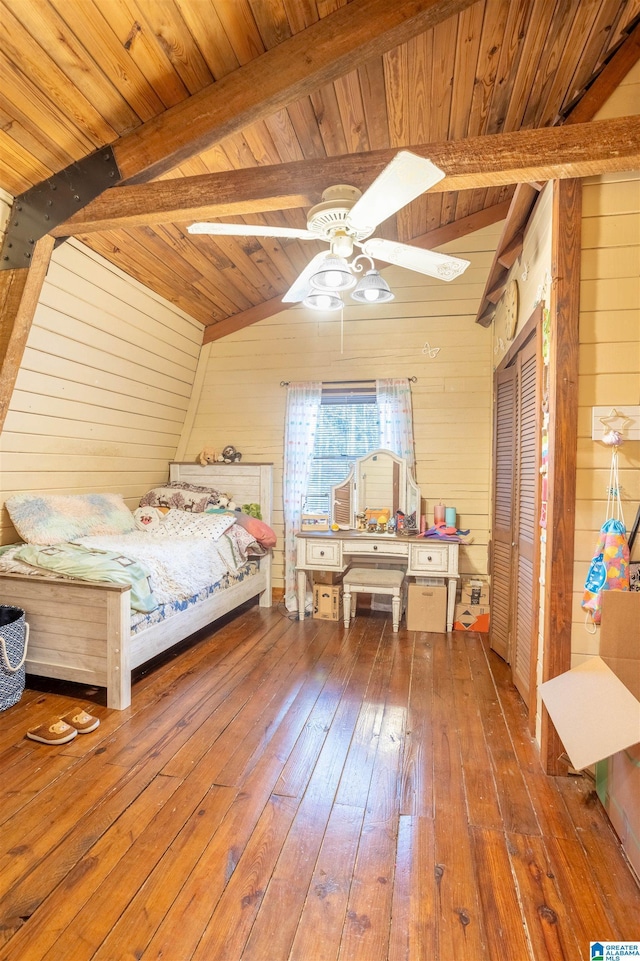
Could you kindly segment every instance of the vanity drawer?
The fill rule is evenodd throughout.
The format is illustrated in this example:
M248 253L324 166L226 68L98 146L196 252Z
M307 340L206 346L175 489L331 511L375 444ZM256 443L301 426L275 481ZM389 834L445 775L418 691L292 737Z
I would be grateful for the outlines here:
M368 541L364 539L350 542L345 542L343 548L344 552L350 555L367 556L385 556L408 557L408 544L391 538L387 541L383 540L374 540Z
M427 544L412 544L410 548L409 569L412 574L421 573L448 572L449 568L449 546L440 544L439 545Z
M316 566L320 568L341 568L342 564L341 549L341 541L305 539L305 564L311 567Z

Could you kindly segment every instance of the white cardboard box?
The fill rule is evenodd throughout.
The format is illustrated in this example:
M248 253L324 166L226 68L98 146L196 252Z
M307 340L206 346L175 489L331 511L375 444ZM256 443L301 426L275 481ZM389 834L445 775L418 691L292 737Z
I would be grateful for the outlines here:
M580 770L640 742L640 592L604 591L602 599L602 622L600 630L600 655L540 685L541 697L574 768Z

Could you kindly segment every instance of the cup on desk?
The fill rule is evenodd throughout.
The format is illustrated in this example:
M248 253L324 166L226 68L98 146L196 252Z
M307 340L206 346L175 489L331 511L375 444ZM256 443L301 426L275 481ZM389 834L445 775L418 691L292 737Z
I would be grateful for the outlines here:
M447 527L456 527L456 507L446 507L445 512L445 523Z
M445 522L445 506L441 503L434 506L434 525L441 524Z

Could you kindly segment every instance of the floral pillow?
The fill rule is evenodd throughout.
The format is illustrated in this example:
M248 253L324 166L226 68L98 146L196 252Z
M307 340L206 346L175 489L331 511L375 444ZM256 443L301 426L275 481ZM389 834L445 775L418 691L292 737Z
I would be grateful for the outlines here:
M24 542L35 544L52 545L74 540L80 537L128 533L136 529L134 518L120 494L47 495L35 493L24 493L11 496L5 503L15 529Z
M209 487L179 482L171 482L166 485L150 490L141 498L139 506L165 507L166 508L200 513L218 504L220 496L219 492Z

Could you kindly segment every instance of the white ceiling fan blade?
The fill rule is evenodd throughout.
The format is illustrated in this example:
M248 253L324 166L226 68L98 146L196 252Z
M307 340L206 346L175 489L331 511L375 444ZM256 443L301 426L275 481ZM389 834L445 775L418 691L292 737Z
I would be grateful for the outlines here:
M330 251L324 251L315 255L283 297L282 301L286 303L303 301L311 289L310 279L319 268L322 262L330 255Z
M464 272L471 262L466 260L432 251L379 238L372 238L361 245L362 249L368 256L449 282Z
M349 212L346 223L355 230L373 232L376 226L423 193L445 176L444 172L429 160L404 150L399 152L383 170Z
M279 227L264 225L257 225L199 222L190 225L187 229L190 234L200 234L226 236L247 236L280 237L308 240L317 240L318 236L307 230L287 227Z

